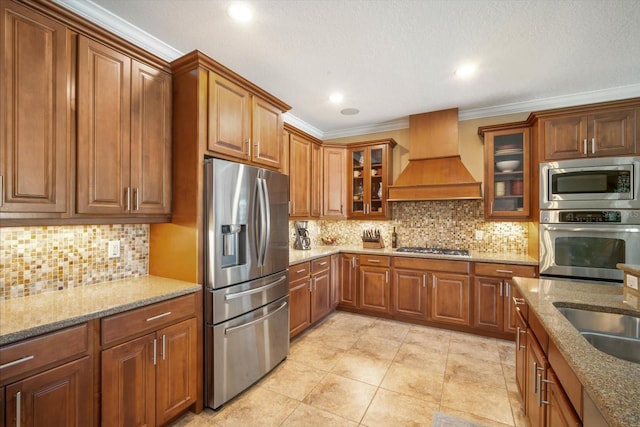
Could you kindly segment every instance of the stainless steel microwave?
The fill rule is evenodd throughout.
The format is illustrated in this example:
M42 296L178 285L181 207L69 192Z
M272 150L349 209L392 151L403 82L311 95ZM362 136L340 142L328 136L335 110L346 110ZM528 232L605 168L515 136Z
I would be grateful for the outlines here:
M639 209L640 205L639 189L640 185L640 157L610 157L560 161L540 164L540 209Z

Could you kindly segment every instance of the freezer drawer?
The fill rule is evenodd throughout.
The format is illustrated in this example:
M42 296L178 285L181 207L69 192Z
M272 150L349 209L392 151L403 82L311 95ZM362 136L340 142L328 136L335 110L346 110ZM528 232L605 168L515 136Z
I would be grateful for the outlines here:
M271 370L287 356L289 349L289 297L287 296L245 315L215 326L207 325L206 330L206 348L208 364L205 368L206 392L207 405L215 409L246 389ZM213 355L213 363L210 362Z
M255 280L232 286L223 289L209 290L207 296L205 318L206 323L211 324L218 324L252 311L284 296L288 295L288 278L286 270L276 274Z

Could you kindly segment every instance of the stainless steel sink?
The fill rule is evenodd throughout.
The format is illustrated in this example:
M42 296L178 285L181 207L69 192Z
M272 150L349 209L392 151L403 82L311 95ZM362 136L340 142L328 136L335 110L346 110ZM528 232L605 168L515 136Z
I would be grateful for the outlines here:
M555 306L593 347L615 357L640 364L640 317L622 314L602 312L584 309Z

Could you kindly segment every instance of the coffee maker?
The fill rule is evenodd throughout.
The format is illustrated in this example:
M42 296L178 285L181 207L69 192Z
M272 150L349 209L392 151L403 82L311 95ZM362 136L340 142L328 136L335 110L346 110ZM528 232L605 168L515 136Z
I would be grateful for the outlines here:
M295 230L295 234L294 249L303 250L309 250L311 247L311 242L307 228L308 224L308 221L295 221L294 224Z

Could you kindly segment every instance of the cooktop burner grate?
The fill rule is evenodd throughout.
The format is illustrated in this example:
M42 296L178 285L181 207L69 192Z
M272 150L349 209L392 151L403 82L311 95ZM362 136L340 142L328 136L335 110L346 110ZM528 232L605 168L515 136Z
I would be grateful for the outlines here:
M446 255L451 256L470 257L468 250L449 249L443 248L412 247L400 247L395 251L399 252L418 253L425 254Z

